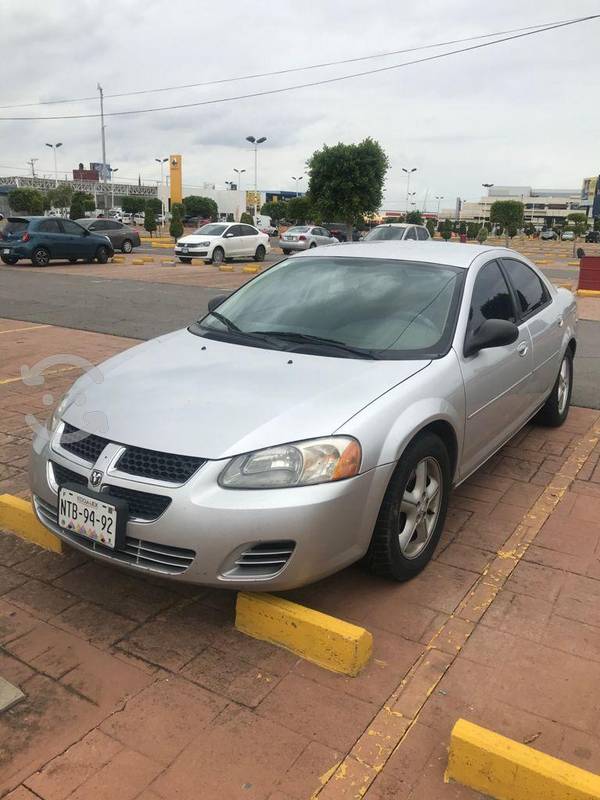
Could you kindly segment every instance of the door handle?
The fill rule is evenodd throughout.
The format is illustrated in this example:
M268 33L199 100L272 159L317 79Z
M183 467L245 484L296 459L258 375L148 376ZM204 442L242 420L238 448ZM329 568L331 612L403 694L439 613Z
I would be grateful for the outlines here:
M560 317L557 323L558 327L562 328L564 324L564 320L563 317Z
M518 345L517 350L519 356L524 357L527 355L528 351L528 346L526 342L522 342Z

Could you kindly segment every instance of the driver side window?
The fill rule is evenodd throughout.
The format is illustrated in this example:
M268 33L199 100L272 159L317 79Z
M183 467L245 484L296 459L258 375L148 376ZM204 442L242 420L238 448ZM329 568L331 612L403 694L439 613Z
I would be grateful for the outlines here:
M242 235L242 225L232 225L226 232L226 233L231 235L234 237L238 237Z
M410 227L412 228L409 228L406 234L405 239L410 240L416 240L417 238L415 228Z
M507 283L496 261L492 261L487 264L479 271L474 284L469 315L468 334L476 334L482 323L488 319L498 319L515 322L516 318L512 297Z

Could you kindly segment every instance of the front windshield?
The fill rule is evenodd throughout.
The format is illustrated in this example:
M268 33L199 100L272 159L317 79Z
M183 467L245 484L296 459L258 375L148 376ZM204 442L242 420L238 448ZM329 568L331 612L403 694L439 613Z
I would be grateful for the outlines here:
M379 226L370 231L365 237L364 241L378 241L399 240L403 239L406 230L405 226L397 226L385 225L383 226Z
M454 325L456 300L461 279L461 270L454 267L388 259L333 257L303 257L283 261L252 281L218 306L218 318L209 313L192 331L199 334L232 337L243 344L243 334L262 333L284 340L283 333L333 340L349 347L362 349L383 358L414 357L425 354L436 355L448 349Z
M206 224L194 231L194 235L220 236L224 233L228 226L224 224Z

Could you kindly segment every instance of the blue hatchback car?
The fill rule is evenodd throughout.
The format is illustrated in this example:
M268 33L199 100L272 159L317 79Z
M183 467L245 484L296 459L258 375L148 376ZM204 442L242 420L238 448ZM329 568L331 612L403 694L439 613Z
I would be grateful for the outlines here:
M29 259L35 266L44 267L53 259L68 260L72 263L81 260L88 262L95 260L105 264L114 253L113 245L107 236L93 233L72 220L58 217L24 216L14 216L8 218L4 227L0 232L0 257L5 264L14 265L21 259Z

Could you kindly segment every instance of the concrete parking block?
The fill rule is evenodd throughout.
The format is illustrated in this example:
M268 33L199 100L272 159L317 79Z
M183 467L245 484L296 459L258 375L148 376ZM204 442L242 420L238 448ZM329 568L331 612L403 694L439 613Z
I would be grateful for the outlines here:
M0 713L9 709L26 697L19 688L0 676Z
M2 493L0 497L0 527L10 531L40 546L57 553L62 553L62 543L60 539L39 523L32 509L31 502L18 497Z

